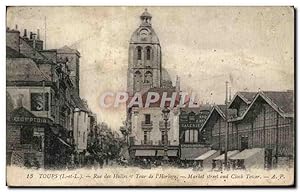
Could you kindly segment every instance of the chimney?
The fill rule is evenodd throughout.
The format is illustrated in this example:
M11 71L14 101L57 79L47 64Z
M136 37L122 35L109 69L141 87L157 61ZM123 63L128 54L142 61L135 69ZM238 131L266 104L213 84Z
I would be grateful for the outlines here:
M232 98L231 97L231 87L229 87L229 101L230 103Z
M20 32L16 30L7 30L6 33L6 46L7 46L19 52L20 50Z
M17 31L18 29L18 25L16 23L15 28Z
M34 49L36 49L36 34L34 33L32 33L33 44L32 44Z
M27 38L27 29L24 29L24 33L23 38Z
M31 31L30 33L30 39L32 39L32 37L33 33Z
M40 31L41 30L37 29L37 39L40 40Z

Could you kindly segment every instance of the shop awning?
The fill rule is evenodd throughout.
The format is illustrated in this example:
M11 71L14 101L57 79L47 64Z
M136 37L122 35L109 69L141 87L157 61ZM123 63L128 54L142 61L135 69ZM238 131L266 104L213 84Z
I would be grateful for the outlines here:
M212 150L208 151L205 153L196 158L195 160L204 160L208 158L217 153L217 151L215 150Z
M242 159L246 159L250 158L250 157L255 155L259 153L264 151L264 149L262 148L255 148L251 149L246 149L239 153L229 158L233 160Z
M228 158L232 156L237 154L238 152L239 154L239 150L234 150L232 151L228 151L227 156ZM224 160L225 158L225 153L223 153L223 154L213 159L214 160Z
M194 160L201 155L210 150L206 147L189 147L183 148L182 146L181 151L181 160Z
M66 146L71 148L71 146L62 139L58 137L57 137L59 141L65 145Z
M167 154L168 154L169 157L176 157L177 155L177 150L168 150ZM164 156L164 150L158 150L157 152L157 156Z
M154 150L136 150L135 155L136 156L155 156L155 152L157 151Z

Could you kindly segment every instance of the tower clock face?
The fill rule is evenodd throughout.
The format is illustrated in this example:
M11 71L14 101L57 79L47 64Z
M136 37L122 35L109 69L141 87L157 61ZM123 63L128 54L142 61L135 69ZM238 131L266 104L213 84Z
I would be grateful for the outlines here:
M141 40L146 40L149 34L148 30L144 29L140 31L140 34Z

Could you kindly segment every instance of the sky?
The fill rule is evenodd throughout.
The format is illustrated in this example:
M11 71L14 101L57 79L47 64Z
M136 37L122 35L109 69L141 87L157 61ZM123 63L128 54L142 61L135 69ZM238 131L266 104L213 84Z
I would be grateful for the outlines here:
M291 7L9 7L7 11L7 26L14 29L16 24L23 35L23 28L35 32L40 29L41 39L45 41L45 30L46 32L46 49L60 48L66 45L79 51L81 55L80 62L80 95L88 101L89 108L97 114L98 121L104 121L117 131L125 118L125 107L114 109L104 109L100 107L100 96L107 91L126 91L129 39L140 23L139 17L146 8L152 16L152 26L159 38L162 49L162 65L169 73L174 83L177 75L180 76L181 90L195 92L198 96L200 102L220 104L224 103L225 97L225 81L229 81L233 96L236 91L281 90L293 89L294 85L294 11Z

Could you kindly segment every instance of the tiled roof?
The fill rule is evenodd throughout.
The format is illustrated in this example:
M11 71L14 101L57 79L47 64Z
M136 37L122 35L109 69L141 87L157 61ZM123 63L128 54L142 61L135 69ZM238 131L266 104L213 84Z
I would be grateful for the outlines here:
M79 51L75 49L73 49L65 45L66 46L64 46L61 48L57 49L57 53L72 53L80 55Z
M219 109L220 111L219 110L218 113L224 118L225 118L226 110L226 105L216 105L215 108ZM236 110L234 109L228 109L228 116L230 117L235 115L236 114ZM220 113L220 112L221 111L223 113Z
M285 113L294 113L294 91L278 92L280 91L263 91L262 94L266 96L268 98L277 106Z
M238 92L238 94L242 96L244 98L250 103L252 102L255 97L257 93L258 92Z
M7 81L31 81L40 82L44 80L45 81L50 81L51 78L45 74L41 72L41 71L33 60L29 58L8 58L6 66L6 75Z
M6 47L6 58L26 58L26 56L25 56L19 52L7 46Z

